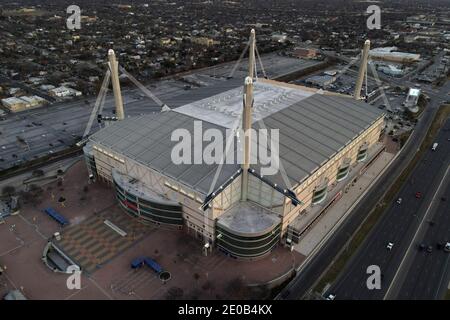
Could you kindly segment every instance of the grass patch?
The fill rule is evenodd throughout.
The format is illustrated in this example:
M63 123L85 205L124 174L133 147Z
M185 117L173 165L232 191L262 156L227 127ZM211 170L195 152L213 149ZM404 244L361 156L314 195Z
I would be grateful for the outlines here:
M444 300L445 299L446 300L450 300L450 289L447 290Z
M400 147L403 147L406 143L409 137L412 133L412 131L407 131L409 132L405 132L398 136L399 141L400 143Z
M329 268L327 272L323 275L314 289L315 292L321 293L327 283L331 283L334 282L339 274L344 268L347 262L352 256L365 239L387 208L389 204L391 204L395 196L406 182L410 174L415 167L426 150L431 147L432 144L438 131L450 115L450 105L442 105L438 111L418 151L407 166L402 172L399 177L390 187L386 195L370 213L363 223L355 233L348 246L335 260Z

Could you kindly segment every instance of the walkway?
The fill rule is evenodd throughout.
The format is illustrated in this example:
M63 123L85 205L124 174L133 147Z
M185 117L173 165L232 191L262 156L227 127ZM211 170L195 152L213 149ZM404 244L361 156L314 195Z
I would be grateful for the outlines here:
M367 170L364 174L360 176L356 182L342 195L341 199L334 204L307 232L300 240L299 244L295 245L294 250L306 256L310 254L330 230L357 200L394 157L394 154L383 152Z

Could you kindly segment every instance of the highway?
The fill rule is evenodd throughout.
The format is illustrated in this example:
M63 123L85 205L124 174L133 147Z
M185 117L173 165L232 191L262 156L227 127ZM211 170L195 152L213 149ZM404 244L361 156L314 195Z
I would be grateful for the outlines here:
M337 280L326 293L334 293L337 299L383 299L393 278L397 274L397 270L405 255L406 250L412 245L416 251L419 245L412 242L417 230L424 224L430 225L429 221L432 213L427 209L432 201L441 201L439 196L441 192L439 188L444 180L447 182L448 166L450 162L450 144L448 131L443 129L436 140L439 144L439 149L435 151L429 149L415 168L395 199L402 198L402 203L398 204L396 200L392 203L347 265ZM368 289L366 282L368 277L367 268L372 265L380 266L382 277L382 284L381 289ZM450 224L440 231L443 242L449 234L445 232L449 228ZM432 261L438 265L430 264L426 268L443 268L439 261ZM447 254L442 251L435 250L431 255L443 255L446 259ZM392 250L388 250L387 245L391 241L394 245ZM433 248L437 240L438 234L433 235ZM422 198L416 198L416 192L422 192ZM446 128L450 128L450 119L446 124ZM417 277L415 283L421 283ZM434 276L440 277L442 272Z
M450 278L450 254L446 253L439 249L437 244L441 244L445 241L450 241L450 202L449 198L450 192L450 176L448 173L445 180L442 185L441 192L437 192L435 200L432 202L432 206L428 220L434 224L424 223L417 238L411 243L410 254L407 258L412 258L405 262L405 268L401 269L399 279L392 287L391 293L386 298L391 299L437 299L441 298L445 295ZM429 253L424 250L420 251L417 249L420 244L433 247L433 252ZM442 197L447 198L447 201L442 201ZM402 274L407 276L402 279Z

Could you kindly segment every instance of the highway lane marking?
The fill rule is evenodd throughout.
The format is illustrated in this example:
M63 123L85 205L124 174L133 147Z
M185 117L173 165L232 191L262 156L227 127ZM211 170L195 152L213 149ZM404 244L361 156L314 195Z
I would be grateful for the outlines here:
M443 272L441 277L440 282L438 289L437 291L436 289L435 298L434 296L435 300L438 298L438 295L441 290L441 289L443 282L444 274L445 276L446 272ZM448 267L449 257L447 257L447 261L446 262L444 271L446 268L448 271ZM448 284L446 282L446 288Z
M403 267L403 265L407 257L410 255L411 249L416 242L419 231L422 229L424 221L428 216L430 209L434 203L434 201L442 186L447 177L448 171L449 173L450 166L448 166L443 178L440 183L435 193L432 198L428 207L418 227L408 248L392 280L387 291L382 300L386 300L389 295L398 276L400 271Z
M447 268L446 264L443 270L440 265L436 264L436 260L438 260L437 255L429 255L428 253L418 251L414 256L414 261L418 256L425 257L423 262L417 264L408 270L408 274L413 271L417 274L422 274L427 273L431 274L431 278L429 277L427 282L419 281L413 288L412 292L408 291L402 292L401 299L411 299L415 297L413 292L417 292L420 294L420 290L418 291L418 288L425 287L426 293L430 295L432 288L426 284L433 283L438 276L438 272L433 272L433 267L438 266L438 270L442 270L444 271L441 275L441 281L440 279L438 290L436 291L435 298L436 299L442 285L442 279L445 275L445 271ZM443 215L436 211L437 216L434 217L438 220ZM425 239L429 231L434 232L432 230L428 230L425 235ZM430 271L427 267L431 265L433 266ZM431 262L428 260L431 259Z
M437 297L439 293L441 290L442 285L443 283L443 279L447 272L444 271L441 276L439 284L438 290L436 290L435 297L433 298L437 299L439 297ZM449 256L448 255L446 262L444 270L447 270L448 272L448 265L450 258L449 260ZM448 285L446 282L446 286Z

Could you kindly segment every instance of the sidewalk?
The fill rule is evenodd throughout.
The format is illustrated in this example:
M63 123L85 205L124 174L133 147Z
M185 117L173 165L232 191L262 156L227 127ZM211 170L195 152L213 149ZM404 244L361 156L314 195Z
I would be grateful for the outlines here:
M350 208L381 172L385 168L395 155L391 153L383 152L376 160L366 171L363 175L361 175L355 183L349 187L348 192L343 192L341 199L334 204L302 237L299 243L294 246L294 250L306 256L310 254L332 228Z

